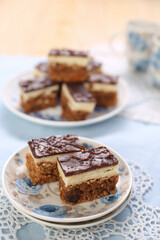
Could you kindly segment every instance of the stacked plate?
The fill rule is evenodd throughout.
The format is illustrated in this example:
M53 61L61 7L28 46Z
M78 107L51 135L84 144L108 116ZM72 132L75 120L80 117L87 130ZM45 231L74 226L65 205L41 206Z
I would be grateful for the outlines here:
M112 218L121 212L127 204L131 195L132 181L132 177L130 169L128 165L122 157L110 148L108 148L117 158L120 164L119 171L119 180L117 186L117 192L112 195L106 196L84 203L71 206L67 204L63 204L59 196L59 189L58 182L41 185L33 185L30 180L25 164L25 157L28 150L28 146L25 146L10 157L6 163L3 172L2 178L4 190L11 203L24 215L41 224L58 228L81 228L96 225ZM86 148L98 147L104 145L100 143L87 138L79 137L81 142L84 144Z

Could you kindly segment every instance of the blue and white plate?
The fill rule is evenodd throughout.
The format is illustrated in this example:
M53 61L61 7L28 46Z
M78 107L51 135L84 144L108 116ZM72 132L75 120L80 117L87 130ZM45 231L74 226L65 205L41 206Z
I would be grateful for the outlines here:
M87 202L79 204L72 206L67 204L63 204L60 198L59 193L59 187L58 182L45 184L41 185L33 185L30 179L25 165L26 159L26 154L28 151L28 146L24 147L12 155L7 161L3 170L2 178L4 190L7 196L14 206L20 211L26 214L44 221L62 223L72 223L88 221L96 219L108 214L114 211L120 207L124 202L127 198L131 190L132 182L132 177L130 169L128 165L123 158L114 151L112 149L108 148L118 159L120 163L119 174L119 180L117 186L117 193L106 196ZM100 143L86 138L80 137L80 141L88 148L102 146L102 144Z
M34 222L36 222L42 225L56 228L61 229L72 229L83 228L90 227L96 225L101 224L113 218L119 214L119 213L123 211L123 210L127 205L129 201L131 196L131 192L130 192L126 200L116 209L108 214L98 218L92 220L81 222L65 223L61 222L61 223L54 222L50 222L42 220L39 219L31 216L23 212L20 212L24 215L29 218Z
M23 79L25 80L26 79L33 76L33 72L32 71L28 71L28 72L22 74L13 79L10 80L6 85L3 92L3 101L6 107L12 112L18 116L24 119L40 124L51 126L70 127L87 125L99 122L110 118L116 115L122 111L126 105L128 101L129 95L128 87L125 81L121 78L119 79L118 94L118 103L115 107L107 108L100 107L96 107L94 111L89 117L88 119L79 121L67 121L61 118L61 108L59 104L58 106L53 108L49 108L44 110L32 113L24 113L22 109L21 109L19 105L20 101L18 82Z

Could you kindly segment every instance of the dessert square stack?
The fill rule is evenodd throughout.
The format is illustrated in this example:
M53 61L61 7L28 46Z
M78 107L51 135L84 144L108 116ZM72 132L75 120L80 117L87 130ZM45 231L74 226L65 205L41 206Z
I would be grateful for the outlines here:
M72 205L88 201L107 195L115 193L117 189L116 186L119 177L118 172L119 163L117 159L107 148L103 146L86 150L84 146L76 135L67 135L65 136L52 136L48 138L33 139L28 142L29 151L26 155L26 164L29 175L31 180L33 184L42 184L52 182L59 180L60 197L61 197L63 203L67 203Z
M53 49L49 52L48 61L40 63L34 67L34 79L26 79L26 81L19 83L21 102L20 104L24 112L32 112L42 110L49 107L54 107L57 105L57 101L60 91L60 102L62 110L62 114L61 117L70 121L77 121L84 120L90 116L94 110L95 106L105 107L107 108L116 106L118 97L118 77L111 76L103 73L101 64L90 57L86 51L81 51L66 49Z

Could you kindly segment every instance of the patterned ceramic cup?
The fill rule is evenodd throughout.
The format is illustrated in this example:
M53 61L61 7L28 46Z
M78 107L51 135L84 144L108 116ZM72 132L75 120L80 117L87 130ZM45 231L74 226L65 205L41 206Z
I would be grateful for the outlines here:
M160 31L158 31L153 35L152 42L152 53L150 61L149 71L152 84L154 85L152 86L159 87L160 89Z
M157 23L148 21L138 20L132 20L127 23L127 49L126 53L129 63L129 65L133 70L138 71L144 71L148 68L152 51L152 39L153 35L160 27Z

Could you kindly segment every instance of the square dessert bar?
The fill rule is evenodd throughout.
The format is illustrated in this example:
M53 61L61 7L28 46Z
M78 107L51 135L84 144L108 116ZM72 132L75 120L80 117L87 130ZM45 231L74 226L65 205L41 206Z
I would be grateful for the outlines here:
M75 135L67 135L65 136L52 136L48 138L33 139L28 142L29 149L29 153L26 154L26 164L28 171L30 177L33 184L42 184L54 181L56 181L58 178L57 161L57 157L65 155L69 153L73 153L78 152L85 149L85 147L80 143L79 138Z
M45 77L41 77L33 78L23 81L22 80L19 84L20 90L20 96L21 100L20 104L24 112L28 112L37 111L50 107L56 106L57 104L57 98L59 90L59 84L52 81L46 76Z
M54 81L63 82L80 82L84 81L87 77L88 75L87 66L89 61L89 57L86 51L79 51L63 49L60 50L54 49L50 51L49 56L49 69L50 79Z
M62 118L64 118L68 120L74 120L72 121L82 120L86 119L93 111L96 104L95 98L92 95L85 87L83 84L84 83L63 83L61 91L61 100L62 114Z
M107 195L112 194L116 192L116 186L119 177L118 172L119 162L115 157L107 148L102 146L102 147L93 148L88 150L85 150L81 152L58 157L57 166L58 164L59 178L60 196L63 202L64 203L68 203L72 205L88 201Z
M118 81L118 77L113 76L101 73L95 73L91 75L86 79L85 85L89 92L90 91L92 93L96 100L97 104L97 106L106 107L111 107L116 105L117 103L117 95Z
M34 69L34 74L37 78L38 77L48 76L49 70L49 63L47 62L42 62L38 64L37 64Z

